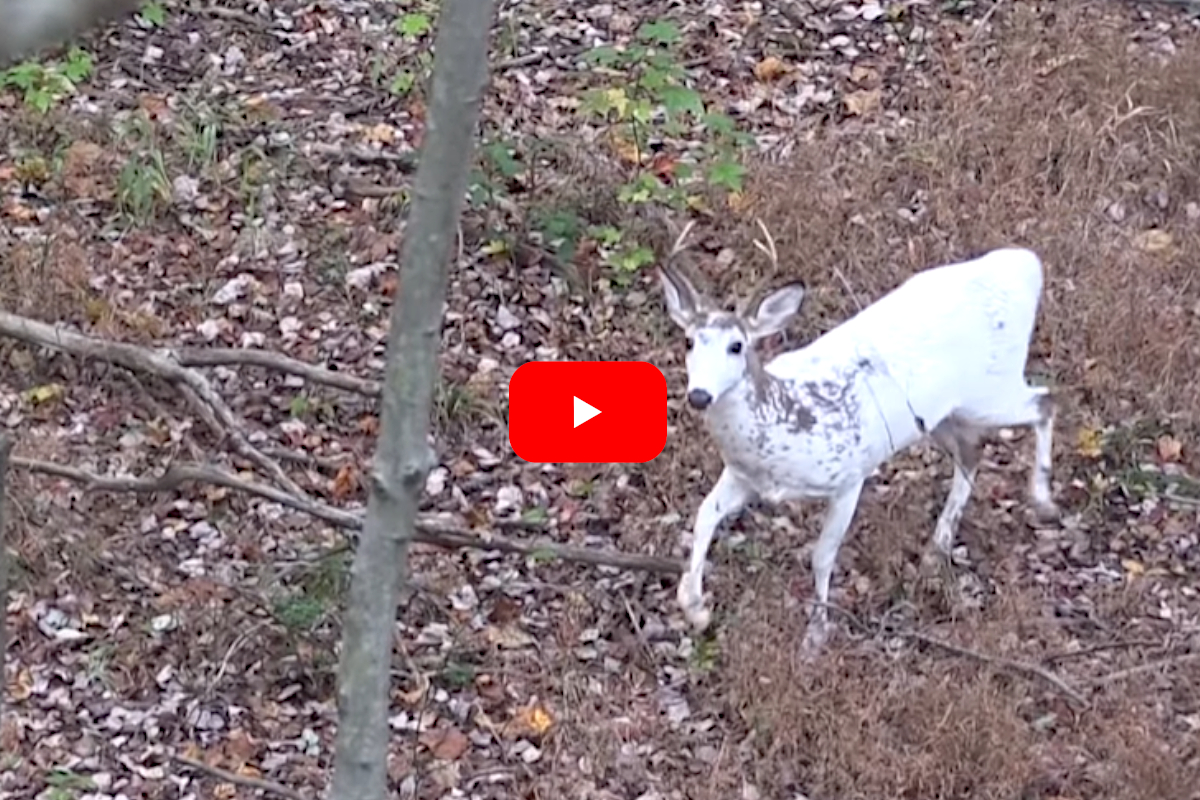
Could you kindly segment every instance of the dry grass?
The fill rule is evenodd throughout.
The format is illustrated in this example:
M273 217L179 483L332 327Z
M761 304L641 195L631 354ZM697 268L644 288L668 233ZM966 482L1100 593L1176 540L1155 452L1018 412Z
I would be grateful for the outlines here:
M1067 428L1059 444L1070 448L1070 420L1170 416L1200 421L1200 389L1192 377L1200 366L1200 291L1192 258L1200 251L1200 42L1176 40L1181 52L1166 64L1143 50L1131 51L1121 21L1094 4L1062 2L1049 14L1014 3L997 48L937 53L945 86L935 91L913 89L906 97L908 122L822 132L794 151L788 162L755 171L751 212L765 219L780 245L782 273L802 276L811 291L801 327L807 340L856 310L839 270L864 304L918 270L1011 243L1031 247L1044 258L1049 282L1030 369L1060 388ZM1200 760L1179 718L1197 708L1192 691L1161 691L1170 678L1114 684L1098 694L1091 709L1078 713L1050 688L990 664L889 644L880 636L844 639L815 665L797 660L806 615L792 595L810 596L806 564L765 561L756 576L718 547L709 584L724 620L719 667L702 690L744 731L739 761L697 796L729 796L744 778L768 797L1054 800L1187 798L1200 796ZM931 529L935 502L921 490L913 496L865 499L833 587L859 614L877 614L899 599L915 603L922 625L950 612L936 635L979 650L1035 662L1079 632L1049 614L1056 598L1030 580L1011 546L1030 537L1017 521L987 509L987 530L972 533L968 518L962 539L996 569L1001 595L974 611L952 610L914 592L906 566ZM1093 597L1103 615L1132 634L1154 599L1118 590ZM719 273L711 261L701 267L716 294L752 285L766 265L748 257L735 270ZM748 255L755 230L747 217L722 223L721 241ZM1200 667L1176 668L1176 681L1193 680Z
M807 319L844 319L855 307L834 270L840 268L863 303L882 294L914 271L1007 244L1028 245L1044 257L1049 281L1036 353L1047 358L1051 378L1080 404L1104 415L1127 415L1135 403L1141 412L1195 416L1200 390L1192 378L1200 361L1200 294L1192 257L1200 248L1200 213L1200 99L1193 76L1200 73L1200 46L1181 41L1180 53L1165 65L1146 52L1127 53L1128 33L1092 4L1063 3L1050 23L1018 3L996 52L941 53L944 91L913 91L909 124L820 135L796 149L788 164L760 170L750 183L756 193L753 210L768 222L780 245L784 272L802 276L811 288ZM738 234L745 254L754 228L743 223Z

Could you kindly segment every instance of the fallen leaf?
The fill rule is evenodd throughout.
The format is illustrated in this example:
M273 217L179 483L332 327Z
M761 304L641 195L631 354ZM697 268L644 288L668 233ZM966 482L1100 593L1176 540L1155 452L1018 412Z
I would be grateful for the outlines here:
M843 100L847 113L856 116L863 116L878 108L881 102L882 94L878 88L869 90L859 90L846 95Z
M1077 436L1077 441L1076 445L1077 451L1081 456L1092 459L1099 458L1102 454L1102 447L1103 437L1102 432L1098 429L1089 427L1081 428Z
M878 73L874 68L863 65L857 64L852 66L850 76L852 81L859 84L872 83L878 79Z
M14 680L9 684L8 688L9 696L13 699L19 701L23 701L27 699L31 696L34 684L34 679L30 670L26 668L22 668L17 674Z
M614 135L610 137L610 144L615 154L622 160L631 164L639 164L642 159L642 153L636 141Z
M1137 234L1134 239L1135 246L1144 251L1152 253L1162 252L1172 247L1173 243L1173 237L1169 232L1161 229L1153 228Z
M335 499L344 500L353 494L359 486L359 475L355 465L347 463L340 467L332 483L331 494Z
M359 431L364 434L370 436L377 436L379 429L379 421L377 417L373 415L367 415L360 418L357 425Z
M1163 462L1177 462L1181 460L1183 446L1182 442L1170 435L1166 434L1159 437L1156 444L1159 457Z
M64 395L64 388L61 384L55 383L51 383L38 386L30 389L23 393L23 398L34 405L40 405L44 403L59 399Z
M1132 559L1122 559L1120 563L1130 578L1141 576L1145 574L1145 566L1139 561Z
M396 138L396 129L392 126L385 123L379 123L366 129L364 139L369 142L377 142L383 144L389 144L394 142Z
M541 737L553 724L553 718L544 707L534 704L521 709L504 725L503 734L506 738L522 738Z
M485 637L488 642L502 649L519 649L532 646L535 642L533 637L511 624L500 626L488 626L485 630Z
M449 727L424 731L419 738L420 743L429 749L435 758L448 761L457 760L466 750L469 745L469 739L453 725Z
M762 82L769 82L787 74L790 70L778 57L772 56L768 56L756 64L753 70L756 78Z
M36 212L28 206L13 198L9 198L4 205L4 214L19 222L28 222L36 219Z
M734 212L739 214L744 212L750 207L752 202L750 198L744 193L735 191L728 194L726 200L728 207Z

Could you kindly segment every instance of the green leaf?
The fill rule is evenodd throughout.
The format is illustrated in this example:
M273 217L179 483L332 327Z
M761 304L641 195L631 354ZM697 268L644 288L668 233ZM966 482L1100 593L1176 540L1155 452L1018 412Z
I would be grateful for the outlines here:
M395 29L402 35L411 38L417 38L429 32L433 26L428 15L423 13L416 12L405 14L396 20L395 25Z
M732 134L737 130L734 122L731 118L724 114L719 112L710 112L703 115L703 122L706 128L711 132L717 135L728 135Z
M742 191L743 185L743 178L746 172L745 167L733 161L721 160L710 165L707 171L707 179L709 183L715 186L723 187L731 191Z
M524 523L529 524L543 524L548 520L549 516L547 510L543 507L535 506L527 509L522 513L521 518Z
M72 48L68 54L68 59L63 71L64 76L73 83L77 83L85 79L92 73L93 67L92 57L88 52L79 48Z
M584 56L585 60L598 66L611 67L623 62L623 58L622 53L612 46L601 46L588 51Z
M166 19L166 13L164 8L161 3L152 1L144 4L139 11L139 16L147 23L155 27L164 27Z
M670 86L663 89L660 96L664 107L669 115L673 116L683 114L690 114L698 118L703 116L705 112L704 103L700 94L694 90L678 86Z
M664 45L674 44L680 40L681 36L679 27L673 22L662 20L657 20L642 25L638 30L636 35L639 40Z
M501 142L492 142L485 147L484 152L492 166L503 178L510 179L520 174L524 168L523 164L514 157L514 151L507 145Z

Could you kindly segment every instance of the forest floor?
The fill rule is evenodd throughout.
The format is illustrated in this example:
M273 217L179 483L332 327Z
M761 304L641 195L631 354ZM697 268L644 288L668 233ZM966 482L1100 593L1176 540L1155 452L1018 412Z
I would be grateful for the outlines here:
M464 517L476 531L673 557L721 463L696 416L682 403L683 341L667 318L652 268L612 256L662 248L665 233L620 194L631 178L668 181L698 142L666 135L650 154L634 150L588 110L588 90L623 86L581 55L596 44L628 44L647 22L680 36L671 57L710 108L724 109L754 140L737 151L746 172L696 196L694 269L719 294L799 277L809 292L789 342L807 342L917 270L1010 243L1033 247L1046 261L1047 286L1029 372L1060 397L1053 472L1061 524L1033 527L1023 501L1033 440L1017 430L991 440L961 531L952 585L923 580L918 568L951 476L948 460L926 447L898 457L869 482L833 580L839 630L816 662L799 660L818 507L752 508L731 524L710 553L711 631L692 636L674 605L675 577L469 549L412 548L413 585L398 615L389 770L396 797L813 800L1136 800L1200 798L1200 280L1200 27L1183 5L1113 0L750 2L501 3L480 155L451 282L435 422L438 465L427 482L424 509ZM368 379L380 376L412 161L423 133L422 81L433 3L290 0L213 6L169 2L83 39L77 54L0 94L0 296L5 310L133 344L266 348ZM8 481L12 566L0 796L20 799L262 797L245 779L260 777L315 799L330 777L340 608L349 563L342 532L271 502L203 484L155 494L86 493L73 483L15 467ZM3 340L0 406L18 455L106 474L152 475L188 458L250 471L166 381L116 367ZM528 465L510 451L505 428L507 378L521 363L539 358L651 360L668 375L671 431L663 454L641 465ZM206 371L258 445L310 494L333 506L361 512L377 424L375 400L244 366ZM758 217L779 242L778 274L751 247ZM54 75L78 76L75 90L56 99ZM233 773L236 781L172 759L181 756Z

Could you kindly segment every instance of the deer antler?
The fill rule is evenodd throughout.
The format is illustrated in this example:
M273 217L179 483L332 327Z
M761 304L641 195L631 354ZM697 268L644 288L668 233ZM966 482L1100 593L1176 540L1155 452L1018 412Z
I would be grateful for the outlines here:
M776 245L772 235L761 219L756 218L756 222L763 234L766 242L755 239L753 243L755 248L767 256L774 271L778 271L779 263ZM737 302L736 313L740 316L744 316L749 310L753 302L773 276L767 275L756 282L749 293Z

